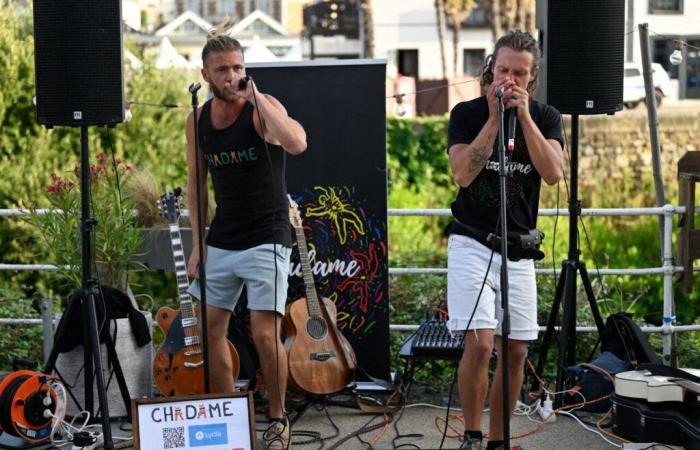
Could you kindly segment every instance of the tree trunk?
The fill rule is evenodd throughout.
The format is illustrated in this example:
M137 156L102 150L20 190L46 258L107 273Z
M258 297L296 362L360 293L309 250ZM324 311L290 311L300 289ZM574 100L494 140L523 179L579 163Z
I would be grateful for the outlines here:
M505 4L502 4L502 9L501 13L504 20L503 19L504 29L505 27L504 33L519 27L519 14L518 16L520 0L506 0Z
M364 38L365 54L367 58L374 58L375 45L372 0L362 0L361 7L363 11L363 24L359 25L364 27Z
M500 38L503 33L502 28L502 20L500 4L500 0L490 0L490 12L493 37L493 41L494 43Z
M446 50L445 49L446 34L445 11L444 0L435 0L435 5L437 17L438 27L438 38L439 42L441 59L442 69L442 74L443 80L447 78Z
M518 9L518 22L517 26L519 29L534 33L535 29L535 8L536 6L534 0L519 0Z
M455 78L458 74L458 59L461 23L460 18L458 14L454 14L451 16L452 26L453 48L453 71Z

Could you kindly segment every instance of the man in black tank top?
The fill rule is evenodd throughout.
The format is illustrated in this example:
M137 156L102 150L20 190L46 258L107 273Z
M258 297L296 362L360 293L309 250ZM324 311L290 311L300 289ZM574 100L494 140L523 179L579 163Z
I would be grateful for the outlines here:
M287 355L280 339L281 317L284 313L291 242L285 179L285 153L300 154L306 149L306 135L300 124L289 117L281 103L272 96L260 93L252 80L241 84L245 74L243 50L239 42L227 35L217 35L208 40L202 51L202 75L214 96L198 110L199 155L195 150L193 113L189 115L186 123L189 209L194 235L194 247L188 263L188 274L193 277L198 277L199 260L197 208L208 211L207 172L211 174L217 207L207 235L205 253L210 371L212 387L216 392L234 392L232 363L226 336L229 321L243 286L247 287L253 341L259 354L269 405L270 426L263 436L267 449L286 449L289 445L289 425L283 412L287 377ZM196 280L188 291L199 298L199 287ZM200 183L201 199L196 198L198 178ZM200 175L196 177L196 158L199 158Z

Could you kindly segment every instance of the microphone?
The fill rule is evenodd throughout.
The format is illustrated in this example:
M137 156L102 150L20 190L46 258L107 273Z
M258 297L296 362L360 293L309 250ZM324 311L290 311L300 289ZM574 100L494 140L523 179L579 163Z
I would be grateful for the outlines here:
M498 98L502 98L504 93L505 89L503 86L499 86L496 90L495 92L495 96Z
M201 83L197 82L198 83L194 83L189 86L189 92L193 94L195 94L201 87Z
M515 130L516 126L516 120L517 112L515 108L512 108L510 112L509 118L508 131L508 142L507 149L509 153L512 153L514 149Z
M238 90L245 90L247 87L248 82L250 81L250 77L248 76L246 76L239 79L238 86Z

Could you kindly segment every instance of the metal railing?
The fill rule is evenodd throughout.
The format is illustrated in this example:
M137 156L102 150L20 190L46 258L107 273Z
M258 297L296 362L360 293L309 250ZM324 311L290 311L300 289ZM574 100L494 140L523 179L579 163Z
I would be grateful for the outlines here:
M661 267L629 269L615 268L596 269L595 273L602 276L611 275L629 275L638 276L663 275L663 309L662 326L641 327L646 332L659 332L663 334L663 352L664 358L670 357L672 349L672 335L679 332L700 331L700 325L675 326L673 290L673 275L684 271L683 267L673 265L672 238L672 215L685 213L685 207L668 205L662 207L646 208L604 208L582 209L581 216L601 217L608 216L659 216L663 224L663 254ZM52 339L53 318L44 314L42 319L24 319L0 318L0 324L44 324L44 348ZM389 267L389 275L447 275L447 269L443 267L438 268L434 267ZM387 213L391 216L451 216L450 209L389 209ZM0 264L0 270L15 271L56 270L55 266L48 264ZM0 209L0 217L26 217L30 212L25 210ZM538 215L566 217L570 214L567 209L541 209ZM390 331L407 332L414 331L418 328L418 324L390 324ZM537 268L536 274L558 274L560 269L556 267ZM595 332L597 328L589 326L576 326L577 332ZM693 267L694 272L700 271L700 267ZM186 216L188 212L184 210L182 215ZM696 212L700 212L700 208L696 208ZM47 210L39 210L41 214ZM546 327L540 327L541 332ZM48 311L51 311L49 302Z

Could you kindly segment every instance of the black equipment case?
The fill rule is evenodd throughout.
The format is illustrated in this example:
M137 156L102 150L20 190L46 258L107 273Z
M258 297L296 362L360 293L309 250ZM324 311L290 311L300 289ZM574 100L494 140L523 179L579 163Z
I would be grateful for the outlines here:
M655 442L686 447L686 449L700 449L700 404L693 402L672 402L650 403L643 400L624 397L613 394L613 432L618 435L634 442Z

